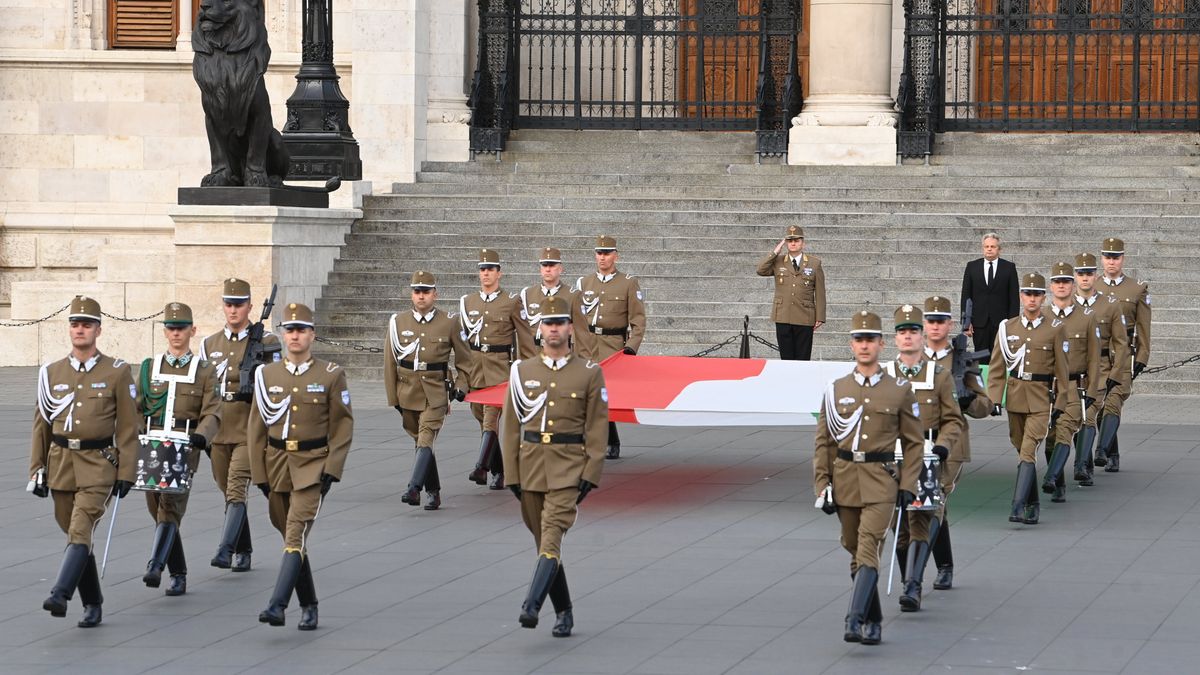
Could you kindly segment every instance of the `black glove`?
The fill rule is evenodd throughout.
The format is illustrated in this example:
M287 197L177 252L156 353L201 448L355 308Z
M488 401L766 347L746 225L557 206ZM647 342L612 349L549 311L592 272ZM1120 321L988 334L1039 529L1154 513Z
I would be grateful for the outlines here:
M399 405L395 405L397 406L393 406L396 411L401 413L403 412L401 406Z
M203 450L208 458L211 460L211 455L212 451L211 447L205 447Z
M507 486L517 499L520 500L521 498L522 492L521 488L519 484L509 484Z
M949 454L949 450L947 447L940 445L935 445L932 449L932 451L938 458L941 463L945 463L947 461Z
M133 482L122 480L117 480L113 483L111 494L121 498L125 498L133 486Z
M467 393L460 389L455 388L452 393L453 399L458 402L463 402L465 399Z
M321 488L320 493L322 497L326 496L334 482L338 482L338 479L328 474L322 473L320 477Z
M189 443L193 448L200 449L208 449L209 445L208 439L204 436L200 434L193 433L189 435Z
M958 398L958 402L961 411L964 411L973 403L977 396L974 392L968 392L968 394Z
M636 350L630 347L627 346L622 349L622 352L625 354L632 355L636 355Z
M270 492L270 487L268 483L258 483L257 486L265 497L269 498Z
M837 513L837 505L833 503L827 502L821 506L822 512L828 515L832 515Z
M1135 361L1133 368L1133 376L1136 377L1147 367L1145 363L1137 362Z
M35 474L35 477L30 481L34 483L31 493L40 498L45 498L49 496L49 491L44 472L39 475Z
M588 494L595 486L594 484L586 480L581 479L578 486L579 492L579 496L577 497L576 504L578 504L582 502Z
M1120 383L1114 379L1108 378L1106 381L1106 393L1117 387Z
M911 492L907 490L900 490L897 499L897 506L903 510L908 505L916 501L916 496Z
M1090 396L1084 395L1082 398L1085 407L1090 407L1095 403L1096 399Z
M1050 420L1051 425L1055 425L1057 421L1064 411L1060 409L1053 409L1051 413Z
M1001 413L1001 408L1000 404L994 404L990 414L993 416L999 416Z

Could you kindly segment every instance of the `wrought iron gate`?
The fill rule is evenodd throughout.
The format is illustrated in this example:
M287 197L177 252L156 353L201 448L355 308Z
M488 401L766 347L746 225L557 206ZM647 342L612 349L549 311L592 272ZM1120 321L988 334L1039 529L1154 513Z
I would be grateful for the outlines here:
M801 92L796 53L802 0L480 0L480 50L472 97L472 152L501 152L510 128L755 130L759 131L759 154L784 154L791 117L799 112Z

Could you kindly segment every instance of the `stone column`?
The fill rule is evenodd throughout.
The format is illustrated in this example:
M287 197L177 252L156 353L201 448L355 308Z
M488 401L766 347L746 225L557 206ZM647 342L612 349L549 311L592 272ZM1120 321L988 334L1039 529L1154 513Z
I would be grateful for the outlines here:
M176 44L176 52L188 52L192 51L191 36L193 28L192 21L194 10L194 2L198 2L201 0L178 0L177 6L178 16L178 32Z
M891 74L892 2L888 0L810 0L810 48L809 95L789 134L788 164L823 165L894 165L896 161L895 113L893 107Z
M464 55L470 53L467 40L475 40L475 34L469 30L469 19L474 14L475 4L474 0L441 0L431 6L430 23L431 33L439 37L430 46L430 67L428 77L428 110L427 161L469 161L469 126L470 112L466 104L467 96L468 68L474 68L474 62L468 64Z

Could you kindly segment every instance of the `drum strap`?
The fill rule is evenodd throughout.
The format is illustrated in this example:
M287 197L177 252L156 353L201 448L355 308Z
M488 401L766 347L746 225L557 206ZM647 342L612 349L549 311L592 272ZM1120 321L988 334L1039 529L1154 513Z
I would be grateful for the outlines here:
M64 410L69 412L64 422L64 431L69 432L73 430L73 415L75 392L71 391L61 397L57 397L52 393L48 378L48 363L40 368L38 378L38 410L45 422L52 423Z
M151 417L158 415L165 409L166 399L166 392L156 393L152 392L151 383L152 357L148 357L143 361L139 375L139 386L143 399L142 416Z
M162 373L162 366L165 359L165 354L159 354L153 357L153 367L150 376L151 381L166 382L168 386L161 411L162 428L167 432L175 427L174 408L178 383L193 384L195 381L200 359L192 358L189 363L187 374L168 374ZM144 391L149 391L148 385ZM151 431L148 424L147 431Z

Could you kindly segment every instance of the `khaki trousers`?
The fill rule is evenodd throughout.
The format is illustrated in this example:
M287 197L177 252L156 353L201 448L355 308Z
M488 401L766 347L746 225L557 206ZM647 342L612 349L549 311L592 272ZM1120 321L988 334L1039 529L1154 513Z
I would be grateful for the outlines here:
M179 527L186 510L189 494L160 494L148 491L145 496L149 512L156 523L172 523Z
M887 532L894 519L894 502L868 504L860 507L838 506L838 515L841 526L841 545L852 555L851 573L855 573L860 566L867 566L879 569L880 548Z
M577 514L576 500L579 494L578 488L566 488L544 492L523 491L521 497L521 508L523 521L534 537L540 555L546 555L557 559L561 559L561 545L563 537L576 520Z
M306 555L307 537L312 528L319 507L321 486L319 483L308 487L288 492L280 492L272 491L269 496L268 512L271 523L283 535L285 552L299 552Z
M243 503L247 501L247 489L251 480L251 472L247 445L243 442L238 444L212 444L211 449L211 461L214 479L218 487L224 495L226 503Z
M1009 410L1008 413L1010 441L1018 451L1021 462L1036 463L1038 448L1047 436L1050 411L1027 413L1016 413Z
M62 531L68 535L68 544L83 544L91 548L93 543L93 537L96 526L105 514L111 492L111 486L93 486L72 491L66 490L51 490L54 507L55 518Z
M498 420L501 412L500 408L475 403L471 403L471 408L472 412L475 417L481 424L481 431L488 431L497 432L498 428Z
M427 407L421 411L406 409L401 409L404 430L416 441L416 447L432 447L443 425L447 410L447 407L437 408Z

